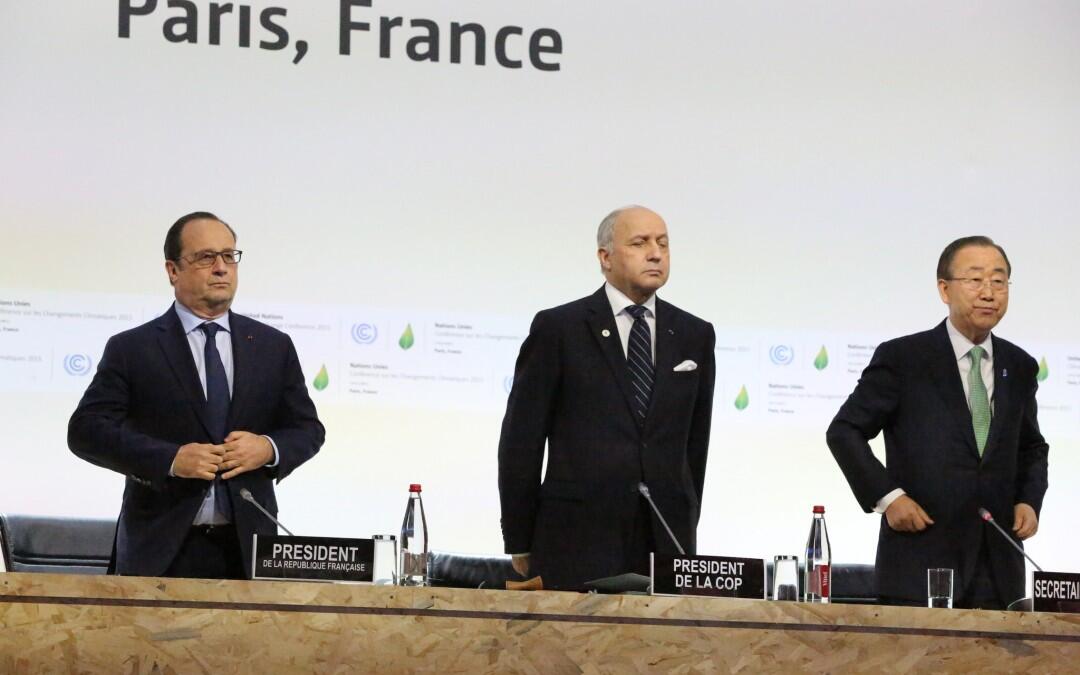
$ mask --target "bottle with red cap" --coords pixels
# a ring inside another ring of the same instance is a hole
[[[411,484],[409,490],[409,498],[400,534],[400,562],[399,585],[408,586],[424,586],[428,584],[428,532],[421,494],[421,484]]]
[[[825,510],[824,506],[817,505],[813,506],[813,520],[806,546],[805,560],[804,597],[805,602],[824,603],[829,603],[831,598],[831,550],[824,516]]]

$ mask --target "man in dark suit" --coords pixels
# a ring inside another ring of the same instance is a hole
[[[579,589],[588,580],[629,572],[648,573],[649,551],[672,553],[677,551],[637,488],[644,481],[676,537],[688,552],[694,552],[706,466],[715,372],[713,326],[655,297],[669,273],[668,233],[662,217],[647,209],[635,206],[617,210],[604,219],[598,231],[598,258],[607,283],[591,296],[537,314],[519,354],[499,444],[499,481],[505,549],[519,574],[538,574],[547,588]],[[540,483],[546,442],[548,455],[546,475]]]
[[[953,568],[955,607],[1001,608],[1024,594],[1024,559],[979,517],[978,509],[983,506],[1021,541],[1035,534],[1047,481],[1047,445],[1038,429],[1036,401],[1038,365],[1026,352],[990,332],[1007,312],[1011,267],[1003,249],[985,236],[957,239],[942,252],[937,269],[939,295],[949,308],[949,317],[932,330],[881,343],[856,387],[827,430],[827,442],[863,510],[885,514],[881,521],[876,566],[879,597],[887,604],[926,604],[928,568]],[[867,441],[885,430],[885,466],[873,455]]]
[[[281,480],[320,450],[325,434],[307,390],[297,355],[290,338],[276,329],[229,311],[237,286],[237,268],[241,256],[233,229],[211,213],[197,212],[181,217],[170,229],[165,240],[165,266],[177,300],[161,317],[109,339],[95,376],[69,422],[68,444],[77,457],[127,476],[114,545],[113,566],[117,574],[215,578],[243,578],[251,574],[252,534],[274,535],[277,527],[240,496],[245,487],[269,512],[277,513],[273,482]]]

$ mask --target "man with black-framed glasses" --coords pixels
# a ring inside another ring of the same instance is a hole
[[[991,333],[1007,311],[1012,267],[1003,249],[987,236],[958,238],[943,250],[937,266],[938,293],[949,309],[947,318],[934,329],[882,343],[827,431],[827,442],[863,510],[882,514],[875,570],[879,597],[885,603],[926,605],[928,568],[953,568],[956,607],[1000,609],[1024,595],[1025,564],[1021,555],[979,516],[983,506],[1020,541],[1035,535],[1047,482],[1047,445],[1038,427],[1036,399],[1038,364],[1025,351]],[[884,430],[885,464],[875,457],[867,442]]]
[[[233,228],[209,212],[194,212],[179,218],[168,231],[164,244],[165,267],[176,301],[160,318],[112,337],[106,345],[98,370],[69,423],[68,445],[77,456],[128,477],[115,539],[112,566],[117,574],[212,578],[243,578],[250,575],[252,533],[275,534],[275,526],[239,495],[246,487],[260,504],[277,514],[273,485],[317,452],[324,441],[324,431],[308,393],[294,346],[288,336],[269,326],[229,311],[236,292],[240,257]]]

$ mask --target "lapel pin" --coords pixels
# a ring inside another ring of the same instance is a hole
[[[601,335],[606,338],[610,336],[610,330],[606,329],[601,330]]]
[[[675,334],[673,330],[672,329],[668,329],[667,331],[669,335],[673,335]]]
[[[1008,373],[1007,369],[1004,369],[1003,367],[1002,373],[1002,377],[1003,379],[1007,377]]]

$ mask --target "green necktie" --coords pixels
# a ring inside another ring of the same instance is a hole
[[[974,433],[980,458],[984,451],[990,428],[992,414],[987,392],[981,373],[981,361],[986,352],[981,346],[974,346],[968,353],[972,364],[968,379],[969,387],[969,405],[971,413]]]

